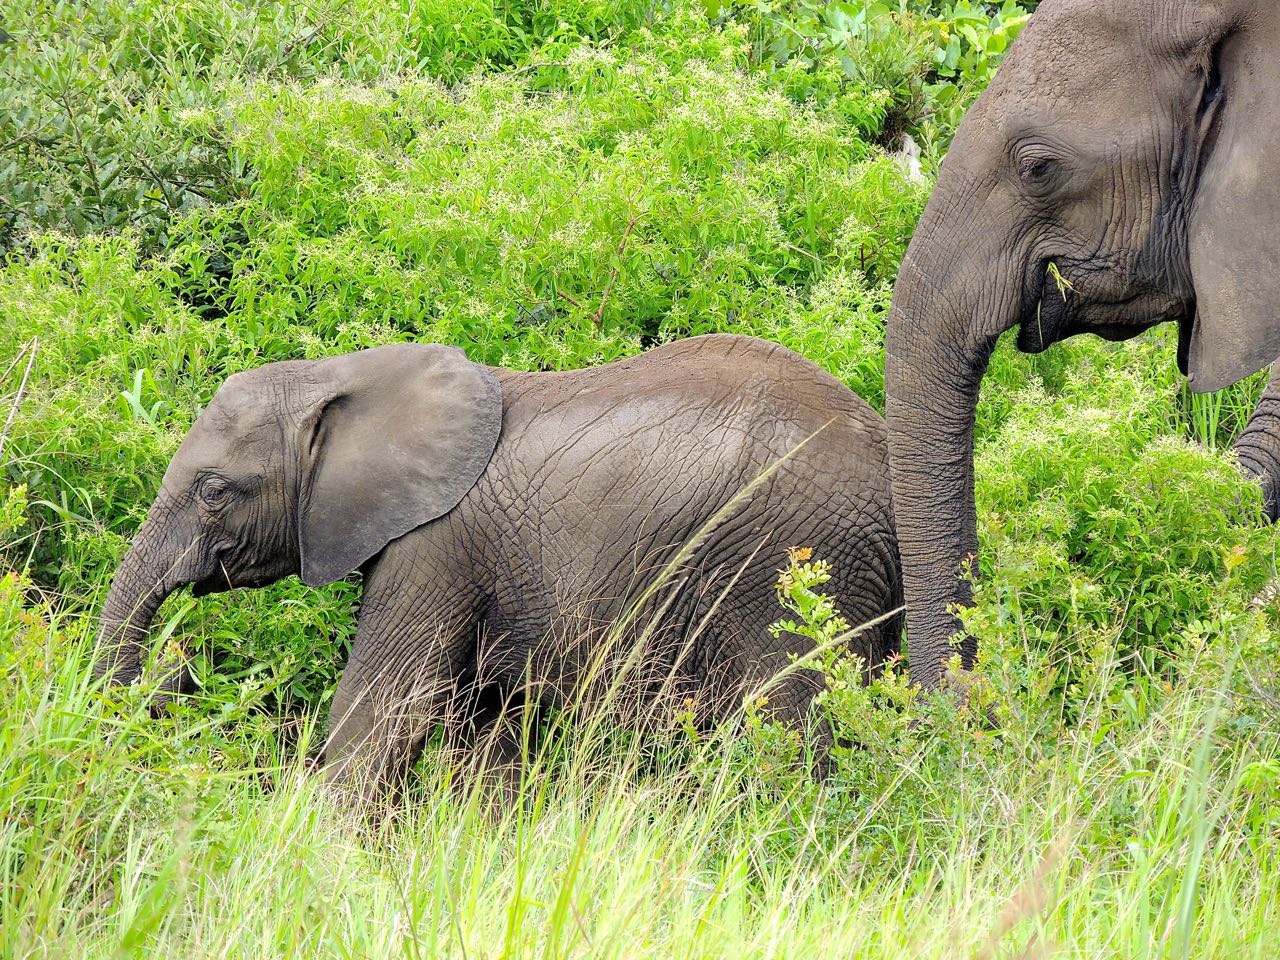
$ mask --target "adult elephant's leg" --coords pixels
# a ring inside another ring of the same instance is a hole
[[[1237,440],[1235,446],[1242,469],[1249,476],[1257,480],[1262,488],[1267,516],[1274,522],[1280,515],[1280,360],[1271,366],[1269,382],[1245,430]]]

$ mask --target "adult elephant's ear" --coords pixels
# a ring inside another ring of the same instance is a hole
[[[1205,153],[1189,228],[1191,267],[1197,302],[1197,316],[1187,356],[1187,372],[1192,389],[1199,393],[1221,389],[1280,358],[1280,113],[1274,97],[1280,88],[1280,14],[1270,10],[1245,15],[1214,51],[1206,67],[1204,97],[1199,109]]]
[[[312,408],[299,427],[298,537],[303,581],[313,586],[330,583],[350,573],[396,538],[452,510],[477,481],[489,463],[501,430],[502,408],[500,387],[491,373],[468,360],[460,350],[436,345],[398,344],[319,361],[307,372]]]

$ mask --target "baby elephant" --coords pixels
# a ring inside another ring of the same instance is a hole
[[[230,377],[197,420],[166,471],[159,494],[115,577],[102,616],[103,653],[95,672],[123,683],[138,678],[146,633],[164,598],[184,584],[197,594],[267,584],[296,573],[309,585],[328,584],[360,569],[364,585],[357,637],[333,702],[325,751],[331,777],[371,799],[407,768],[428,733],[442,724],[457,745],[474,744],[491,704],[513,695],[552,705],[602,683],[650,704],[664,690],[694,701],[706,723],[721,719],[737,698],[811,650],[800,637],[773,638],[766,627],[781,614],[771,588],[788,546],[807,546],[834,565],[833,597],[853,624],[880,621],[849,641],[854,652],[876,665],[898,647],[901,587],[882,420],[865,402],[814,364],[775,344],[741,336],[715,335],[674,342],[627,360],[581,371],[526,373],[472,364],[457,348],[402,343],[318,361],[277,362]],[[792,668],[767,696],[783,720],[800,723],[816,689],[814,674]]]

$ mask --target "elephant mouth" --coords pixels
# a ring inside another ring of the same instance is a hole
[[[233,580],[229,574],[220,569],[216,574],[199,580],[192,583],[192,595],[198,598],[217,593],[223,593],[238,589],[255,589],[271,585],[280,578],[272,576],[237,577]]]
[[[1071,283],[1057,269],[1051,260],[1041,260],[1038,271],[1033,271],[1026,284],[1024,316],[1020,326],[1017,346],[1021,352],[1032,354],[1042,353],[1055,343],[1070,335],[1077,297]],[[1042,278],[1037,286],[1035,278]]]
[[[227,592],[240,585],[233,581],[231,575],[222,564],[218,562],[216,572],[206,577],[197,580],[192,583],[192,596],[201,597],[216,593]]]
[[[1018,349],[1026,353],[1041,353],[1053,344],[1077,335],[1087,333],[1112,342],[1126,341],[1161,323],[1175,321],[1179,324],[1178,364],[1184,374],[1197,318],[1194,309],[1188,311],[1178,302],[1145,287],[1108,297],[1099,290],[1094,290],[1087,296],[1049,260],[1042,260],[1027,280],[1023,314],[1019,330]]]
[[[216,578],[211,577],[194,582],[191,589],[192,596],[198,598],[219,592],[224,592],[230,588],[225,579],[220,577]]]

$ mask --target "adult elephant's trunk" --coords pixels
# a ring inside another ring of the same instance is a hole
[[[162,603],[179,584],[172,576],[173,560],[152,546],[152,538],[141,532],[115,575],[101,615],[99,630],[100,650],[94,670],[96,676],[107,676],[116,684],[128,684],[141,674],[147,635],[153,620]]]
[[[999,225],[990,222],[990,209],[983,210],[986,195],[945,172],[899,272],[887,333],[886,390],[894,504],[907,604],[908,648],[913,680],[930,689],[942,682],[945,664],[955,651],[950,642],[962,627],[948,608],[971,601],[971,590],[962,576],[963,563],[975,555],[978,547],[973,465],[975,416],[980,384],[998,336],[1017,322],[1024,301],[1022,270],[1001,243]],[[959,648],[964,668],[971,669],[976,656],[976,641],[964,637]]]

